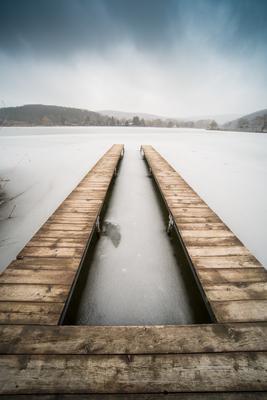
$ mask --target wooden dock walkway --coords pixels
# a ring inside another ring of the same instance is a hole
[[[267,330],[265,298],[258,285],[250,285],[266,282],[266,275],[258,262],[209,208],[156,151],[151,146],[143,146],[144,154],[169,209],[170,214],[179,229],[185,247],[207,301],[218,321],[222,320],[228,322],[201,325],[171,326],[59,326],[58,322],[98,217],[123,147],[115,144],[103,157],[37,233],[23,250],[17,260],[13,262],[1,276],[0,287],[0,399],[11,400],[103,400],[163,400],[167,398],[175,400],[262,400],[267,398]]]
[[[27,244],[18,256],[16,260],[12,262],[0,277],[0,324],[36,324],[57,325],[67,299],[76,274],[86,249],[87,244],[94,229],[105,198],[121,156],[123,145],[114,145],[97,163]]]
[[[203,290],[204,298],[215,319],[215,322],[240,322],[267,321],[267,272],[258,261],[223,222],[184,180],[152,146],[142,146],[142,151],[169,211],[170,221],[177,229],[194,272]]]

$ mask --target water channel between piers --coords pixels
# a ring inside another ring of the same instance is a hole
[[[91,325],[149,325],[172,324],[187,324],[209,322],[209,318],[195,281],[177,240],[174,236],[168,236],[166,232],[167,213],[144,161],[136,148],[127,148],[110,195],[102,224],[102,232],[93,249],[89,248],[90,256],[85,258],[78,281],[75,287],[64,324]]]

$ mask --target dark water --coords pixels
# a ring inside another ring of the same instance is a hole
[[[152,179],[149,175],[145,162],[141,157],[137,148],[127,149],[114,185],[104,218],[102,234],[95,247],[89,261],[85,262],[79,284],[77,288],[68,323],[87,325],[131,325],[154,324],[187,324],[199,322],[207,322],[207,315],[189,268],[177,252],[177,248],[173,241],[166,233],[166,216],[164,212]]]

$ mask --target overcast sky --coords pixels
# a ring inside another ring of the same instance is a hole
[[[176,117],[233,113],[245,114],[267,107],[267,0],[0,0],[0,103],[9,106],[33,103],[52,104],[79,107],[94,110],[108,109],[151,113]]]

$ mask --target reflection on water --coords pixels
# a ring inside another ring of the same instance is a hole
[[[104,219],[102,234],[97,242],[90,261],[85,262],[80,281],[75,294],[76,299],[71,316],[66,323],[75,324],[102,325],[132,325],[155,324],[185,324],[201,322],[198,308],[201,300],[197,292],[188,266],[184,266],[178,256],[179,260],[170,239],[166,233],[166,219],[163,215],[162,208],[156,193],[152,178],[148,176],[146,165],[136,147],[129,150],[126,146],[126,152],[113,188]]]

